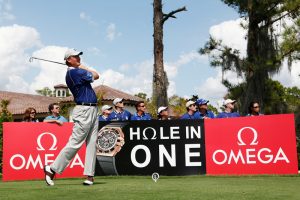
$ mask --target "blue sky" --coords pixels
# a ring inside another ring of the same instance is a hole
[[[46,1],[34,0],[0,0],[0,59],[5,60],[0,65],[0,72],[8,75],[0,79],[0,90],[31,93],[38,89],[46,86],[50,87],[64,82],[65,69],[61,66],[40,62],[29,63],[28,58],[33,55],[48,59],[62,61],[64,52],[68,48],[75,48],[84,52],[83,63],[96,69],[103,77],[93,85],[105,84],[132,94],[145,91],[150,97],[151,91],[153,56],[153,26],[152,21],[153,15],[152,0],[100,0],[96,1],[78,0],[51,0]],[[185,5],[188,11],[177,13],[177,19],[169,19],[164,25],[164,58],[170,82],[169,95],[175,94],[186,97],[195,94],[208,99],[215,103],[224,96],[226,90],[220,83],[220,70],[209,67],[209,60],[207,56],[201,56],[197,52],[204,44],[208,40],[209,34],[216,36],[241,49],[245,49],[244,33],[239,26],[240,20],[236,11],[228,7],[219,0],[175,0],[169,1],[165,0],[163,10],[167,13]],[[240,80],[234,74],[228,74],[237,84]],[[285,84],[294,85],[300,84],[296,81]],[[288,75],[284,74],[285,80]]]

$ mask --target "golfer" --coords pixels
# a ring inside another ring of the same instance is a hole
[[[44,169],[45,175],[45,180],[48,185],[53,186],[54,184],[53,180],[55,173],[61,174],[76,154],[85,141],[86,143],[86,150],[84,170],[84,174],[88,178],[82,183],[85,185],[92,185],[94,180],[94,176],[96,156],[96,142],[98,126],[98,120],[97,97],[90,83],[99,78],[99,75],[96,71],[81,65],[80,56],[83,53],[69,48],[65,53],[65,59],[68,70],[66,74],[66,82],[68,87],[73,94],[76,105],[73,111],[73,117],[74,125],[72,133],[67,144],[61,151],[53,163],[49,166],[45,165]]]

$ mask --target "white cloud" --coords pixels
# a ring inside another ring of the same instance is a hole
[[[120,71],[115,71],[111,69],[102,72],[100,80],[96,81],[95,85],[104,84],[123,91],[132,94],[136,94],[140,92],[146,93],[148,97],[151,97],[152,93],[153,64],[153,59],[149,59],[144,61],[140,63],[132,64],[124,64],[119,67]],[[193,52],[184,53],[179,56],[178,60],[171,62],[166,62],[165,69],[168,75],[169,80],[168,95],[170,96],[176,94],[176,84],[174,80],[178,73],[179,68],[192,62],[200,62],[207,61],[207,57],[199,55],[197,52],[191,51]]]
[[[16,17],[11,13],[12,9],[11,1],[9,0],[1,0],[0,3],[0,23],[1,21],[10,20],[14,20]]]
[[[107,28],[106,30],[107,34],[106,37],[111,41],[115,40],[116,38],[122,35],[122,34],[121,32],[117,32],[116,27],[117,26],[113,23],[110,23]]]
[[[227,92],[227,88],[222,84],[222,71],[220,68],[216,68],[216,75],[212,77],[208,77],[201,85],[195,88],[199,97],[199,98],[203,98],[209,100],[212,105],[219,107],[221,106],[220,104],[223,100]],[[238,85],[238,84],[242,82],[242,79],[237,77],[236,73],[234,73],[229,71],[224,74],[224,79],[230,80],[232,84]]]
[[[246,57],[246,53],[247,43],[245,38],[247,33],[245,29],[242,28],[240,24],[243,23],[248,23],[243,19],[239,18],[239,19],[227,21],[221,23],[210,28],[209,32],[213,37],[217,39],[221,39],[223,44],[224,44],[240,51],[242,57]]]
[[[292,87],[296,86],[296,87],[300,88],[300,76],[299,78],[300,72],[300,62],[294,62],[292,66],[291,71],[288,70],[288,66],[286,60],[283,64],[282,68],[279,73],[273,76],[273,77],[274,80],[278,80],[280,82],[285,86],[288,87]]]
[[[94,26],[98,26],[98,23],[93,20],[91,16],[87,15],[85,12],[81,12],[79,15],[80,19],[81,19],[87,22],[89,25]]]
[[[43,61],[37,61],[39,60],[35,61],[38,65],[40,69],[39,74],[35,77],[34,77],[33,81],[30,85],[31,92],[36,90],[44,87],[48,87],[53,90],[53,86],[59,84],[64,84],[65,82],[65,75],[67,70],[67,66]],[[64,63],[64,54],[67,49],[67,47],[52,46],[48,46],[34,52],[33,55],[35,57]]]
[[[27,85],[22,78],[27,70],[29,70],[32,66],[29,62],[29,57],[28,51],[35,47],[40,47],[41,43],[39,34],[34,28],[23,26],[15,25],[10,26],[6,26],[0,27],[0,64],[0,72],[1,76],[0,83],[0,90],[7,90],[16,91],[31,92]]]

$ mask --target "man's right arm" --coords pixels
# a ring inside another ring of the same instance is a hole
[[[93,79],[95,80],[99,79],[99,75],[98,72],[85,66],[81,65],[78,67],[81,69],[87,70],[87,71],[92,73],[93,75]]]

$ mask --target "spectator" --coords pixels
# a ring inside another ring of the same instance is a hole
[[[214,113],[209,110],[208,109],[208,105],[207,105],[209,101],[204,99],[198,99],[196,102],[196,103],[198,106],[198,111],[201,119],[204,119],[215,118]]]
[[[24,114],[24,118],[23,121],[26,122],[39,122],[39,120],[35,118],[36,116],[36,110],[32,107],[30,107],[26,109]]]
[[[260,113],[260,106],[258,102],[256,101],[252,101],[249,106],[248,108],[248,112],[247,116],[257,116],[264,115]]]
[[[53,103],[51,104],[50,104],[48,108],[50,113],[51,113],[51,115],[46,117],[44,120],[44,122],[53,123],[58,123],[56,124],[61,125],[65,122],[68,122],[68,120],[59,114],[60,112],[60,108],[58,104],[57,103]]]
[[[131,120],[150,120],[152,119],[150,115],[149,114],[144,111],[146,111],[146,107],[144,101],[139,101],[135,104],[136,110],[137,112],[132,116]]]
[[[187,112],[183,115],[182,115],[180,119],[200,119],[200,116],[198,112],[197,114],[197,110],[196,107],[195,102],[190,100],[190,101],[187,102],[186,105]]]
[[[224,108],[225,106],[225,111],[218,114],[217,118],[225,118],[240,117],[240,114],[236,112],[233,112],[235,103],[236,103],[236,100],[226,99],[223,103]]]
[[[163,107],[159,107],[158,110],[157,114],[158,116],[158,120],[170,120],[168,112],[168,107],[167,107],[161,106]]]
[[[124,109],[124,103],[122,98],[115,98],[113,102],[114,106],[115,106],[115,110],[109,115],[108,120],[109,121],[127,121],[131,119],[131,113],[128,111]]]
[[[103,105],[101,109],[102,113],[99,117],[99,121],[109,121],[108,118],[111,113],[112,113],[112,108],[113,110],[112,106],[107,105]]]

